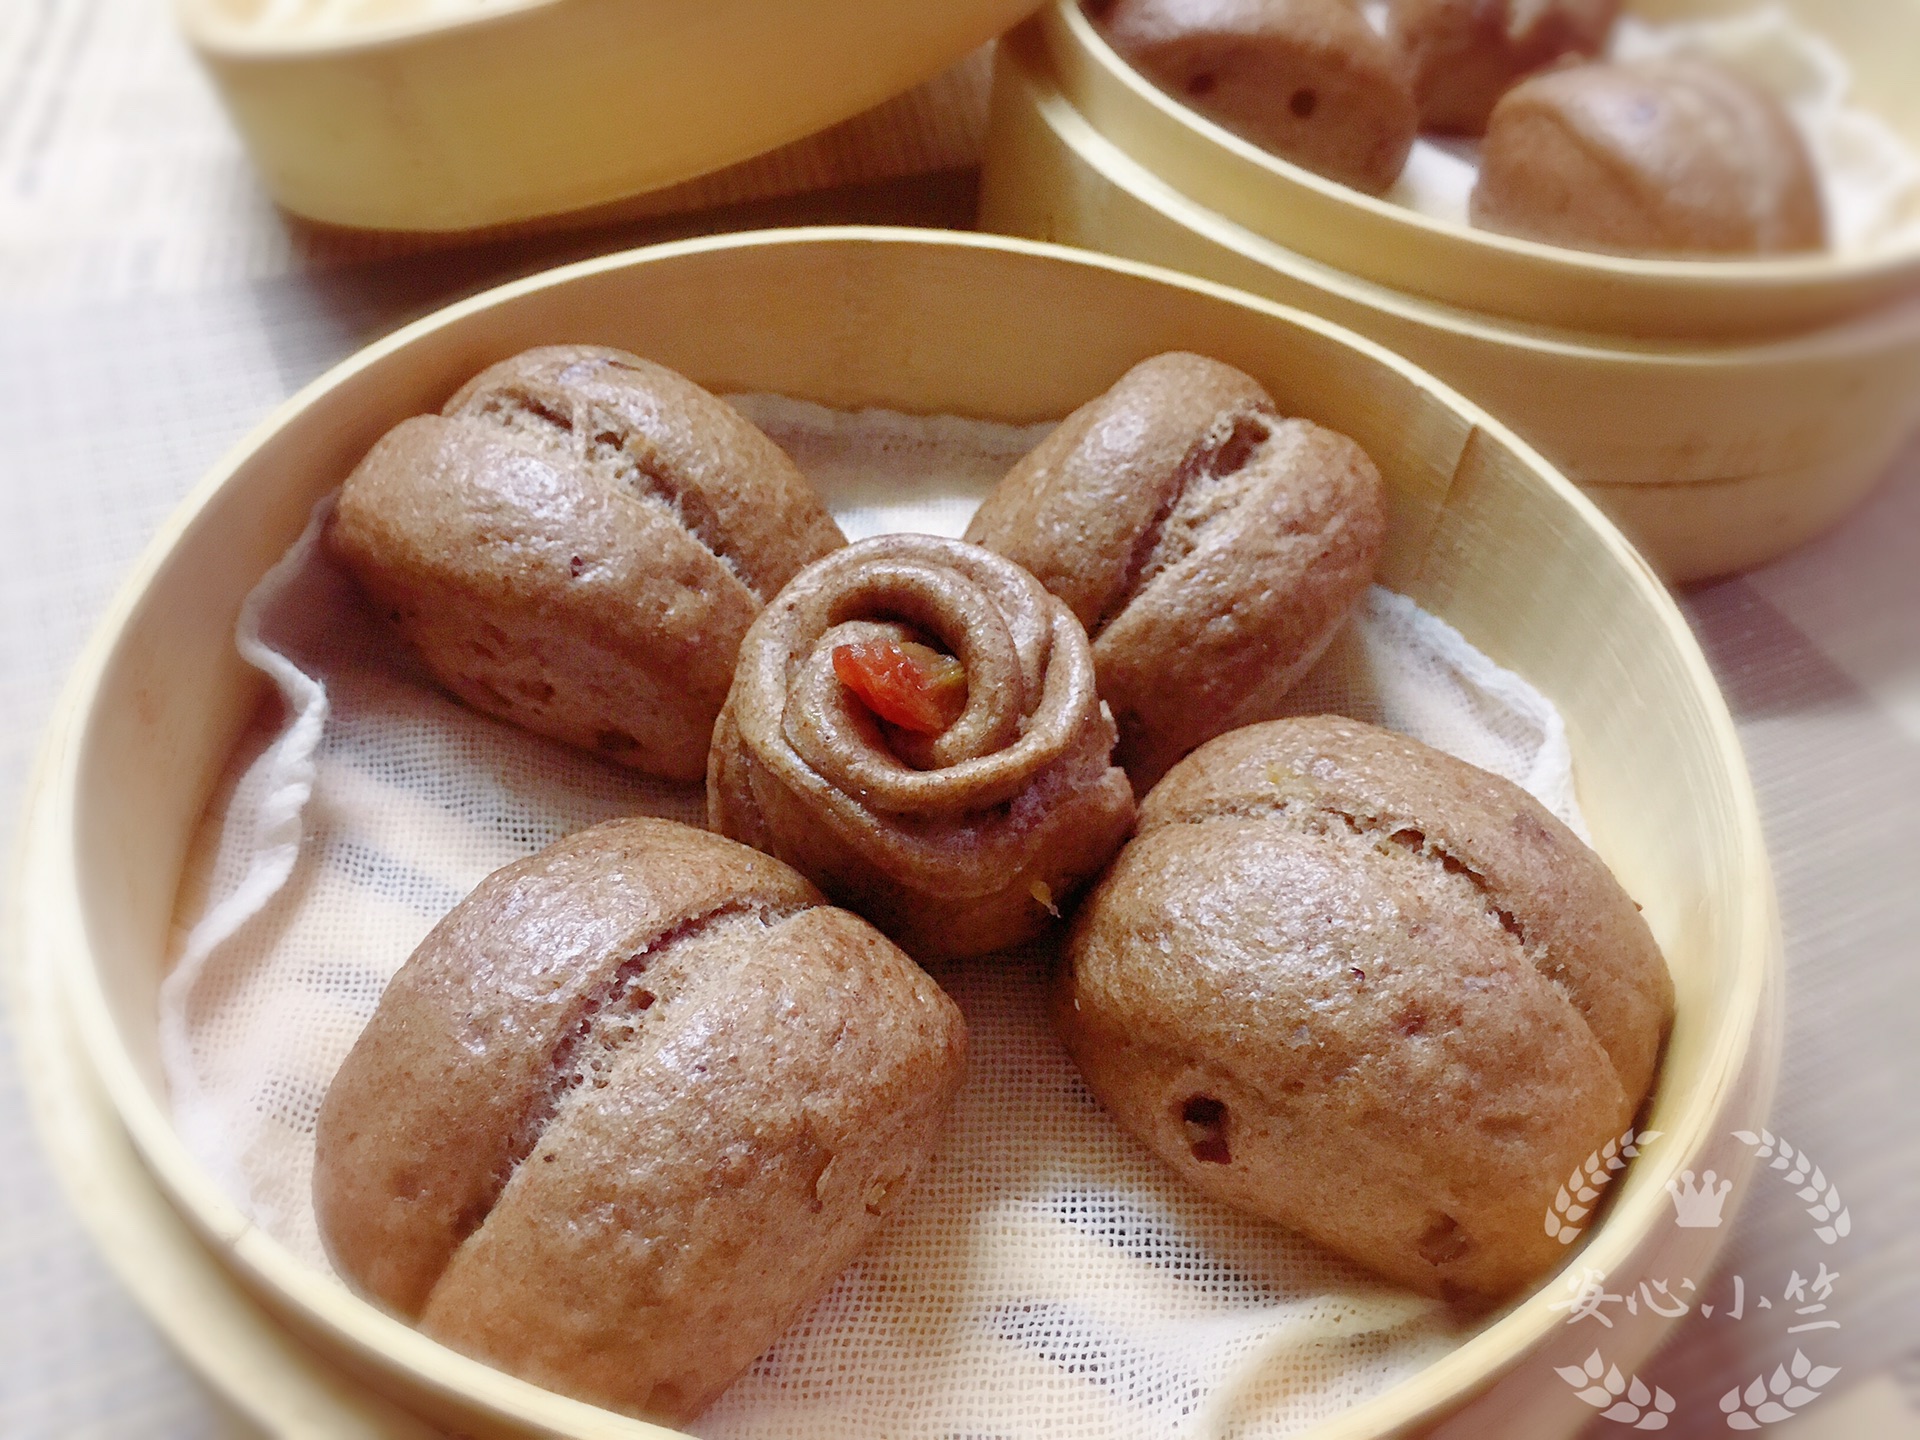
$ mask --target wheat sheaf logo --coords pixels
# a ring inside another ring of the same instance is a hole
[[[1737,1387],[1728,1391],[1719,1402],[1728,1427],[1735,1430],[1754,1430],[1766,1425],[1793,1418],[1799,1410],[1816,1398],[1839,1371],[1839,1367],[1815,1366],[1796,1348],[1791,1364],[1778,1366],[1770,1378],[1763,1374],[1751,1382],[1744,1391]]]
[[[1583,1164],[1575,1168],[1568,1180],[1558,1191],[1545,1219],[1545,1233],[1563,1245],[1569,1244],[1581,1234],[1603,1190],[1628,1161],[1638,1156],[1640,1147],[1659,1138],[1662,1132],[1629,1130],[1591,1154]]]
[[[1769,1162],[1767,1169],[1786,1172],[1783,1177],[1803,1202],[1808,1202],[1807,1214],[1817,1222],[1814,1234],[1829,1246],[1851,1233],[1850,1213],[1841,1200],[1837,1187],[1830,1184],[1819,1167],[1813,1164],[1805,1154],[1763,1128],[1760,1132],[1735,1131],[1733,1137],[1754,1148],[1755,1159]]]
[[[1623,1376],[1616,1366],[1608,1366],[1597,1348],[1581,1366],[1556,1367],[1556,1374],[1575,1389],[1577,1398],[1602,1411],[1600,1418],[1627,1425],[1634,1429],[1650,1431],[1665,1428],[1677,1405],[1674,1397],[1658,1386],[1649,1388],[1638,1376]]]

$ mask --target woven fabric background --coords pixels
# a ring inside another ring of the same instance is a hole
[[[141,548],[188,486],[272,407],[338,359],[408,319],[491,283],[589,253],[695,231],[837,219],[966,225],[971,217],[970,163],[981,120],[977,80],[934,102],[951,146],[888,144],[944,171],[906,181],[830,171],[813,182],[833,186],[776,203],[723,193],[706,202],[731,208],[557,235],[504,237],[438,256],[303,230],[270,207],[159,0],[9,0],[0,14],[0,476],[0,816],[16,817],[31,756],[73,656]],[[1805,1420],[1769,1428],[1782,1437],[1919,1435],[1920,1142],[1911,1113],[1920,1071],[1911,1018],[1920,1007],[1920,892],[1912,846],[1920,774],[1920,445],[1907,449],[1873,499],[1833,534],[1762,570],[1681,597],[1733,706],[1761,800],[1787,931],[1787,1043],[1773,1130],[1808,1150],[1843,1188],[1854,1219],[1819,1356],[1842,1372]],[[42,1156],[28,1117],[11,1028],[0,1031],[0,1434],[25,1440],[238,1435],[236,1423],[161,1341],[99,1260]],[[1693,1313],[1647,1376],[1681,1399],[1679,1434],[1724,1434],[1716,1398],[1774,1366],[1780,1333]],[[1746,1194],[1715,1288],[1738,1278],[1776,1303],[1807,1248],[1804,1207],[1777,1181]],[[1596,1419],[1594,1437],[1626,1432]]]

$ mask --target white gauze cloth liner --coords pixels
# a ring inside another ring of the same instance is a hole
[[[952,1436],[1141,1437],[1290,1434],[1383,1390],[1453,1348],[1461,1334],[1440,1305],[1382,1283],[1288,1231],[1235,1213],[1191,1191],[1093,1102],[1044,1018],[1045,954],[1036,951],[936,970],[966,1014],[972,1037],[969,1074],[950,1132],[875,1242],[694,1427],[706,1437]],[[329,500],[299,542],[248,598],[238,627],[241,653],[275,679],[291,717],[206,820],[198,851],[207,894],[179,917],[190,928],[160,996],[161,1047],[178,1127],[187,1144],[259,1226],[317,1269],[328,1270],[310,1201],[315,1118],[327,1085],[394,973],[431,927],[487,873],[591,822],[636,812],[701,822],[701,790],[653,782],[470,711],[434,689],[318,547]],[[1515,781],[1580,830],[1562,720],[1547,699],[1404,598],[1377,587],[1296,697],[1300,713],[1334,710],[1393,726]],[[877,412],[847,414],[774,396],[733,400],[798,461],[853,538],[907,528],[958,536],[984,492],[1048,430]]]
[[[1719,18],[1659,23],[1624,14],[1611,32],[1606,58],[1626,62],[1663,58],[1706,59],[1731,69],[1778,99],[1796,122],[1808,144],[1819,178],[1834,252],[1858,252],[1913,238],[1920,225],[1920,159],[1892,125],[1851,102],[1852,67],[1838,49],[1820,34],[1797,21],[1783,5],[1772,3]],[[1477,140],[1421,136],[1387,199],[1440,219],[1467,225],[1469,196],[1478,175],[1480,146]],[[1385,30],[1386,4],[1377,0],[1363,7],[1375,29]]]

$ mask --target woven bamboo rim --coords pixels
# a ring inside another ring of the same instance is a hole
[[[1181,192],[1268,240],[1380,284],[1492,316],[1625,337],[1727,340],[1785,335],[1830,324],[1920,291],[1920,229],[1892,244],[1857,254],[1705,261],[1603,255],[1520,239],[1432,217],[1340,184],[1265,152],[1161,91],[1116,54],[1073,0],[1051,0],[1036,21],[1062,93],[1108,141]],[[1834,41],[1910,143],[1920,151],[1920,108],[1912,104],[1912,56],[1920,51],[1920,5],[1913,0],[1786,0],[1795,16]],[[1707,0],[1629,0],[1627,10],[1662,20],[1723,12],[1730,7]]]

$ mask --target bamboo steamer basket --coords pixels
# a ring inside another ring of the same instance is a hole
[[[1773,336],[1825,326],[1920,291],[1920,231],[1871,252],[1766,259],[1704,261],[1607,256],[1509,237],[1428,216],[1350,188],[1278,158],[1205,118],[1153,85],[1113,51],[1073,0],[1050,0],[1038,19],[1039,40],[1060,93],[1095,129],[1143,167],[1169,179],[1188,197],[1259,236],[1370,281],[1454,306],[1526,322],[1621,335],[1712,340]],[[1831,41],[1854,69],[1854,99],[1885,119],[1920,152],[1920,87],[1914,83],[1914,58],[1920,54],[1920,0],[1785,0],[1793,17]],[[1626,12],[1657,22],[1751,10],[1754,0],[1628,0]]]
[[[1594,497],[1670,582],[1693,581],[1748,568],[1783,553],[1831,526],[1864,498],[1920,418],[1920,298],[1801,336],[1723,345],[1624,339],[1503,320],[1390,289],[1284,247],[1211,210],[1124,152],[1075,107],[1062,89],[1047,45],[1052,17],[1023,26],[999,44],[980,205],[983,228],[1082,246],[1177,268],[1262,294],[1337,321],[1420,363],[1507,422]]]
[[[290,8],[273,0],[176,0],[177,15],[276,202],[298,215],[339,226],[406,231],[458,231],[601,207],[731,165],[839,122],[933,76],[1031,11],[1035,0],[900,4],[898,0],[381,0],[330,0],[352,19],[329,24],[269,18]],[[307,0],[309,14],[324,13],[329,0]]]
[[[156,1002],[186,849],[230,750],[271,692],[231,642],[240,600],[300,531],[310,508],[392,423],[434,407],[478,368],[527,346],[564,340],[628,346],[720,390],[773,390],[841,407],[879,406],[1023,422],[1065,414],[1143,357],[1172,347],[1198,348],[1251,371],[1285,409],[1350,433],[1375,457],[1390,486],[1391,533],[1382,577],[1543,689],[1566,716],[1582,803],[1598,848],[1642,905],[1676,975],[1678,1017],[1646,1123],[1664,1134],[1616,1183],[1610,1205],[1567,1263],[1614,1274],[1703,1274],[1720,1231],[1675,1228],[1664,1185],[1684,1168],[1744,1176],[1751,1155],[1729,1132],[1761,1121],[1771,1092],[1779,1037],[1780,931],[1753,797],[1730,718],[1684,621],[1650,569],[1584,497],[1493,418],[1405,361],[1322,320],[1166,271],[1028,242],[934,232],[838,228],[713,237],[607,257],[506,286],[422,320],[338,366],[284,406],[203,481],[159,534],[83,654],[37,765],[12,927],[38,1062],[32,1072],[55,1152],[113,1260],[187,1354],[255,1413],[312,1433],[409,1434],[403,1414],[479,1436],[663,1436],[671,1432],[556,1396],[441,1347],[302,1264],[250,1223],[191,1158],[170,1122],[157,1052]],[[1550,1437],[1574,1431],[1589,1415],[1551,1368],[1583,1360],[1593,1341],[1551,1307],[1564,1277],[1552,1277],[1427,1370],[1315,1431],[1324,1440],[1424,1432],[1451,1418],[1462,1434]],[[1645,1359],[1669,1322],[1646,1311],[1617,1321],[1606,1342],[1623,1370]],[[101,1174],[129,1184],[124,1198],[88,1186]],[[231,1355],[208,1337],[248,1335]],[[263,1312],[284,1329],[253,1334]]]

